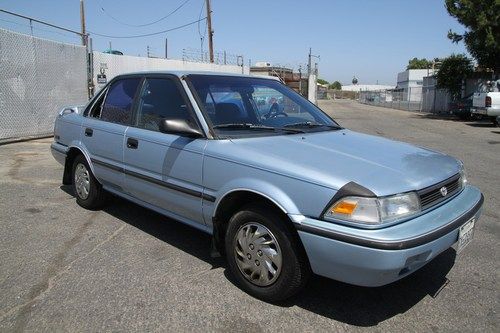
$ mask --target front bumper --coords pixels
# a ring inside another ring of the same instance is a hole
[[[480,216],[484,199],[478,188],[467,185],[457,196],[440,206],[411,220],[388,227],[374,230],[358,229],[296,215],[290,215],[297,229],[309,259],[313,272],[319,275],[352,284],[371,287],[380,286],[396,281],[420,268],[442,252],[454,245],[458,239],[458,228],[474,217],[476,221]]]

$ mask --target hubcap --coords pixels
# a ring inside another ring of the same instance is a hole
[[[75,170],[74,181],[77,194],[80,198],[84,200],[88,198],[89,193],[90,189],[90,178],[89,173],[84,164],[78,163]]]
[[[235,236],[234,251],[236,262],[239,269],[245,278],[252,283],[259,286],[268,286],[275,282],[281,272],[282,264],[282,254],[278,243],[275,237],[269,229],[258,223],[252,222],[241,226]]]

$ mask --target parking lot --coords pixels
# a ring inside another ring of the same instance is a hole
[[[364,105],[351,101],[320,101],[320,106],[347,128],[435,149],[452,155],[464,161],[470,182],[480,187],[485,197],[484,211],[472,243],[457,257],[453,249],[448,250],[418,272],[396,283],[381,288],[365,288],[352,286],[319,277],[313,277],[305,290],[295,298],[280,304],[268,304],[248,296],[235,285],[222,258],[210,258],[210,236],[123,200],[116,198],[103,211],[86,211],[77,205],[69,187],[61,185],[62,166],[58,165],[49,153],[50,138],[0,146],[0,331],[249,331],[335,331],[373,329],[380,331],[499,331],[499,270],[500,130],[487,122],[466,122],[423,114]]]

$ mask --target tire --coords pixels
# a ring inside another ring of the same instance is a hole
[[[104,205],[106,197],[105,192],[100,184],[94,176],[86,160],[83,155],[77,155],[74,160],[72,170],[72,183],[73,191],[75,195],[77,203],[84,208],[93,210],[100,208]]]
[[[245,291],[256,298],[269,302],[281,301],[291,297],[300,291],[306,283],[311,273],[307,257],[297,234],[290,226],[290,222],[283,216],[275,212],[274,208],[266,205],[251,204],[245,207],[240,211],[233,215],[228,224],[225,236],[225,251],[229,267],[239,286]],[[266,244],[260,244],[264,239]],[[256,239],[251,237],[257,235]]]
[[[498,126],[499,124],[496,116],[492,116],[494,117],[490,117],[491,120],[494,126]]]
[[[469,113],[460,113],[458,116],[460,120],[466,121],[471,119],[471,114]]]

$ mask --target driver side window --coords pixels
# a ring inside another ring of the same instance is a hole
[[[249,122],[250,116],[240,93],[232,90],[228,88],[216,86],[217,87],[211,87],[207,92],[205,107],[209,114],[212,109],[212,116],[211,118],[214,125],[236,123],[242,123]]]
[[[289,98],[278,91],[272,88],[261,86],[255,86],[252,96],[260,116],[264,116],[266,118],[279,115],[297,117],[303,118],[307,120],[314,121],[314,118],[307,112],[302,112],[301,107]]]

